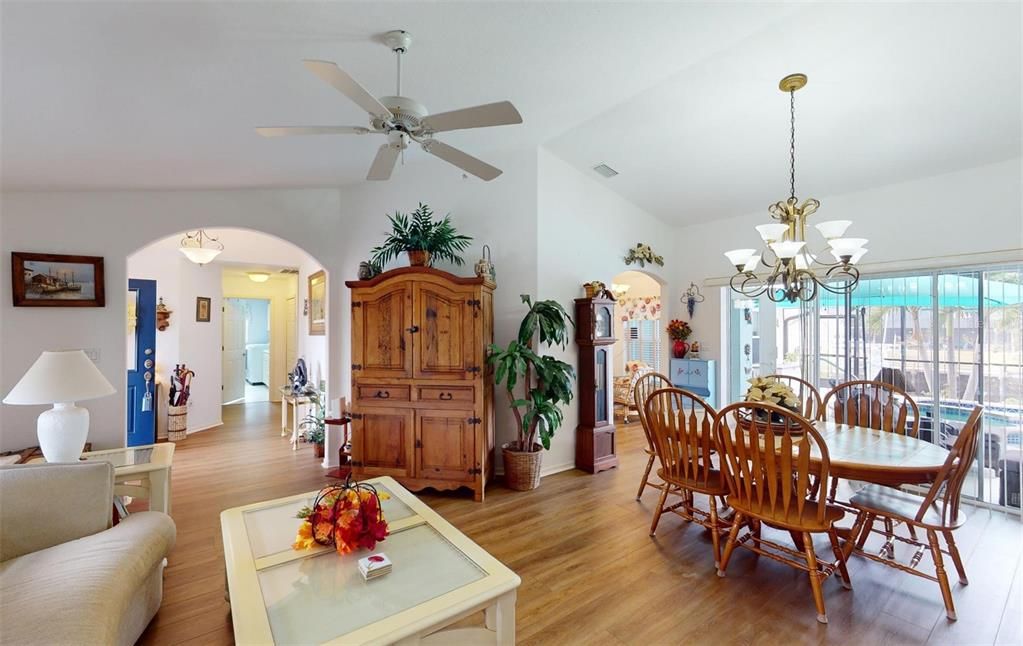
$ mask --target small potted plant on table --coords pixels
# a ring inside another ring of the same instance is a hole
[[[433,214],[429,206],[421,203],[411,215],[398,213],[388,217],[392,226],[392,230],[382,245],[373,248],[371,261],[374,265],[381,268],[389,261],[397,257],[402,253],[407,253],[411,266],[431,266],[435,260],[444,260],[458,266],[464,264],[460,254],[467,249],[472,240],[469,236],[458,234],[452,224],[449,215],[438,221],[433,221]]]
[[[573,324],[569,315],[559,303],[549,300],[532,303],[529,295],[521,295],[522,301],[530,308],[520,325],[518,336],[508,344],[507,348],[491,345],[488,361],[493,365],[495,384],[503,385],[517,422],[517,439],[502,446],[506,484],[512,489],[527,490],[536,488],[539,483],[542,449],[550,449],[551,438],[564,420],[561,406],[569,404],[573,398],[572,384],[575,374],[572,366],[549,355],[540,356],[533,349],[537,336],[540,343],[549,347],[557,345],[564,349],[568,342],[568,327]]]
[[[300,424],[306,441],[313,444],[315,457],[320,458],[324,457],[325,427],[325,408],[323,404],[323,399],[320,392],[314,388],[310,387],[303,394],[308,397],[314,411],[306,415]]]

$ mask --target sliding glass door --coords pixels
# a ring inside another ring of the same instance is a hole
[[[760,354],[773,352],[774,357],[761,356],[761,361],[777,363],[780,372],[792,372],[794,358],[798,356],[801,374],[818,385],[823,396],[838,383],[854,379],[883,380],[904,389],[921,407],[921,438],[947,447],[953,444],[973,407],[979,403],[986,406],[976,470],[964,488],[964,494],[995,504],[1020,508],[1023,414],[1023,265],[1008,266],[864,277],[852,295],[841,296],[825,293],[813,304],[778,304],[775,311],[775,344]]]

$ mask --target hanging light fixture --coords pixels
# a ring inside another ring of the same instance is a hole
[[[202,228],[192,233],[186,233],[180,244],[179,251],[184,255],[192,262],[201,266],[210,262],[224,250],[224,246],[217,238],[209,236]]]
[[[867,239],[842,237],[852,222],[847,220],[820,222],[815,226],[826,242],[834,262],[829,262],[824,252],[812,252],[807,248],[806,221],[821,206],[818,200],[810,198],[799,204],[795,194],[795,114],[794,93],[806,85],[807,77],[802,74],[791,74],[780,81],[779,88],[790,96],[790,197],[772,205],[767,210],[777,222],[755,226],[764,244],[764,249],[735,249],[724,253],[737,272],[730,280],[731,289],[751,299],[765,294],[773,301],[809,301],[815,299],[819,288],[838,294],[846,294],[855,289],[859,279],[859,272],[855,265],[866,252]],[[762,276],[755,272],[760,266],[768,269]]]
[[[247,275],[250,280],[257,283],[263,283],[268,281],[270,277],[270,273],[266,272],[258,271],[247,272]]]

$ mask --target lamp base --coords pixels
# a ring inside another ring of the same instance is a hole
[[[88,435],[89,413],[87,409],[78,407],[71,403],[56,403],[53,408],[40,414],[37,420],[37,435],[46,462],[53,463],[61,462],[68,463],[79,461]]]

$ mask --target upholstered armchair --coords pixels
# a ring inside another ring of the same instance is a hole
[[[629,423],[629,416],[632,411],[637,411],[634,399],[634,389],[637,381],[644,375],[653,371],[650,366],[640,361],[628,361],[626,365],[626,375],[614,377],[614,405],[616,409],[620,407],[624,408],[623,418],[625,423]]]

